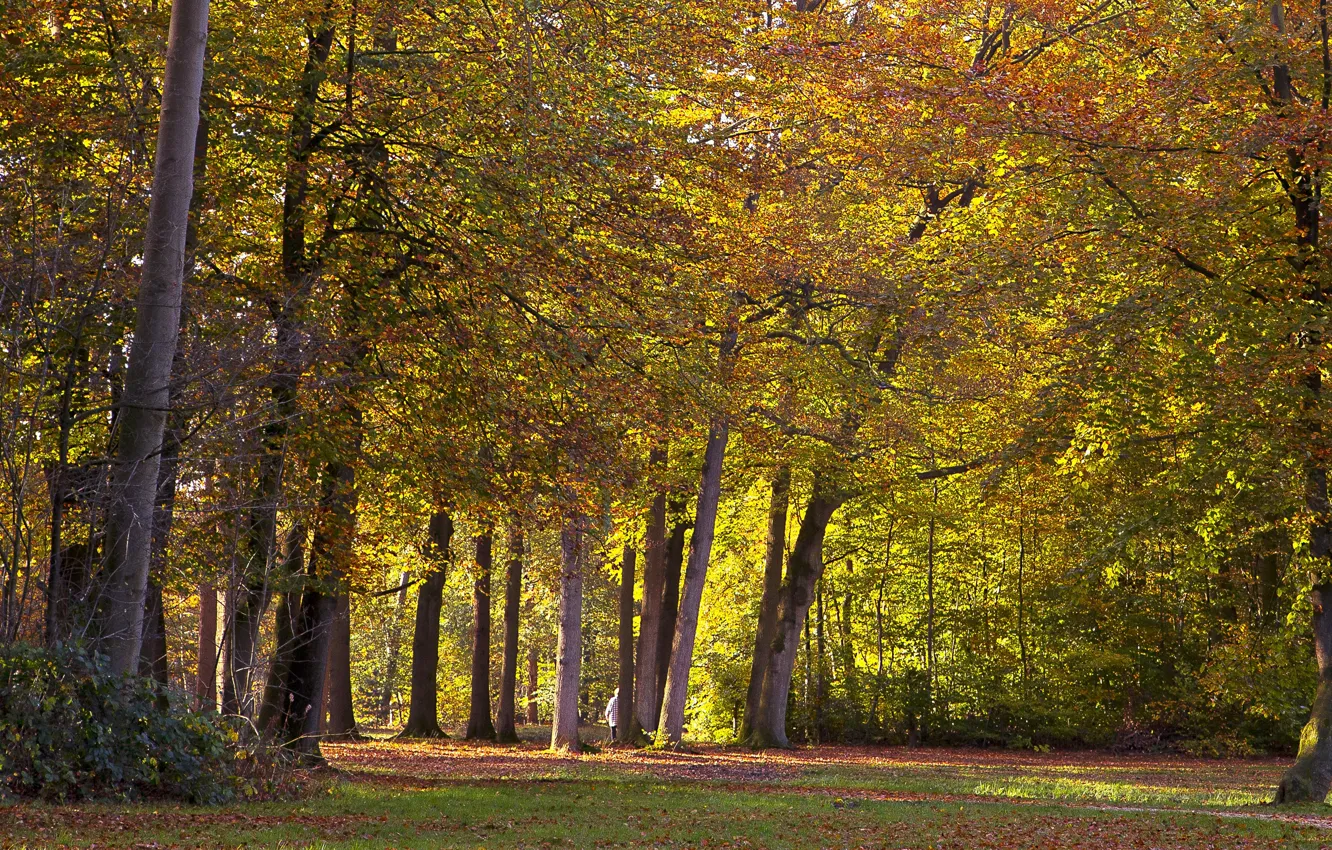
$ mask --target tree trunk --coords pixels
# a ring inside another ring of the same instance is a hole
[[[766,671],[777,622],[778,604],[785,558],[787,513],[789,509],[790,467],[784,464],[777,471],[772,480],[769,513],[769,522],[763,583],[749,683],[746,696],[745,712],[739,735],[740,741],[747,741],[751,735],[762,692],[764,675]]]
[[[725,419],[720,419],[711,426],[704,457],[694,531],[692,535],[690,552],[676,625],[666,685],[662,716],[658,728],[658,740],[679,744],[683,733],[685,704],[703,592],[708,568],[721,492],[722,471],[730,429]]]
[[[274,647],[267,678],[255,725],[261,734],[271,737],[279,732],[289,701],[288,683],[298,635],[301,598],[299,590],[293,589],[305,572],[305,554],[306,532],[304,525],[296,523],[287,531],[282,573],[284,585],[281,589],[274,625]]]
[[[337,602],[351,557],[356,519],[355,470],[350,464],[334,460],[326,468],[318,522],[313,538],[306,573],[306,585],[302,594],[288,682],[289,706],[285,720],[284,745],[292,749],[307,761],[323,762],[319,746],[323,713],[323,702]],[[359,451],[359,438],[350,453]]]
[[[828,523],[844,498],[833,490],[822,476],[816,474],[813,488],[788,565],[786,578],[780,590],[776,634],[773,641],[758,711],[754,719],[754,729],[748,743],[756,747],[790,747],[786,729],[786,710],[801,632],[805,624],[815,586],[823,571],[822,546]]]
[[[473,629],[469,719],[465,735],[466,740],[495,740],[496,732],[491,717],[489,688],[490,680],[491,583],[493,532],[489,528],[475,538],[476,572],[473,587]]]
[[[350,650],[351,632],[349,594],[344,590],[337,596],[327,662],[328,666],[326,693],[327,713],[326,738],[337,740],[357,740],[361,738],[355,719],[351,675],[351,655]]]
[[[199,586],[199,623],[195,688],[195,696],[199,710],[204,711],[216,710],[217,692],[216,683],[217,661],[217,597],[216,588],[210,584],[204,583]]]
[[[1297,760],[1283,776],[1275,795],[1275,803],[1324,802],[1332,782],[1332,617],[1324,610],[1332,600],[1332,588],[1324,574],[1311,590],[1314,646],[1319,672],[1319,680],[1309,719],[1302,730]],[[1316,306],[1312,325],[1299,335],[1309,341],[1311,350],[1322,347],[1324,307],[1329,296],[1319,269],[1322,171],[1307,162],[1304,149],[1294,146],[1287,151],[1288,173],[1283,180],[1292,208],[1297,256],[1289,258],[1304,277],[1302,295],[1305,303]],[[1320,414],[1322,384],[1320,356],[1310,364],[1304,378],[1307,394],[1304,400],[1307,435],[1311,445],[1305,467],[1306,506],[1312,518],[1309,529],[1309,555],[1325,569],[1332,555],[1332,508],[1328,496],[1327,468],[1315,460],[1317,449],[1324,443]],[[1285,110],[1296,103],[1290,70],[1284,63],[1273,64],[1273,90]],[[1270,7],[1272,27],[1284,37],[1286,28],[1283,0],[1272,0]],[[1328,108],[1326,93],[1321,111],[1325,114]],[[1326,17],[1322,26],[1326,45]]]
[[[537,693],[539,683],[538,679],[539,665],[539,653],[537,648],[534,644],[529,647],[528,658],[528,672],[526,720],[528,724],[535,725],[539,723],[539,717]]]
[[[446,512],[438,511],[430,519],[430,557],[442,564],[422,581],[419,590],[413,637],[413,651],[411,675],[411,692],[408,721],[398,737],[411,738],[440,738],[447,737],[439,727],[437,716],[437,677],[442,590],[446,579],[443,563],[446,559],[454,525]]]
[[[162,589],[156,577],[150,576],[145,603],[144,633],[142,639],[138,671],[140,676],[152,679],[160,684],[165,685],[169,683],[165,617]]]
[[[163,433],[168,412],[171,370],[178,339],[188,217],[193,185],[193,168],[207,36],[208,0],[177,0],[172,9],[155,166],[133,340],[118,419],[119,437],[113,473],[112,499],[107,521],[108,568],[102,638],[113,673],[130,674],[137,670],[143,631],[144,602],[150,563],[153,508],[156,498]]]
[[[685,536],[692,524],[681,515],[686,508],[679,501],[672,501],[670,511],[676,518],[665,546],[663,588],[661,610],[659,617],[655,663],[653,716],[659,725],[670,661],[672,644],[678,615],[681,574],[684,560]]]
[[[516,730],[516,682],[518,657],[519,621],[522,587],[522,572],[524,543],[521,530],[516,523],[509,529],[509,558],[506,568],[505,596],[503,630],[503,651],[499,700],[496,722],[496,740],[502,743],[517,743],[519,739]]]
[[[630,720],[630,740],[638,740],[646,733],[655,731],[658,719],[657,653],[663,608],[666,566],[666,542],[665,538],[666,500],[664,493],[657,493],[652,500],[645,535],[645,561],[635,676],[635,691],[633,695],[633,709]],[[665,453],[653,453],[659,464]]]
[[[622,743],[632,743],[636,737],[631,728],[632,724],[629,720],[633,713],[632,704],[634,681],[634,601],[636,552],[631,543],[626,543],[623,551],[622,570],[619,599],[619,669],[617,695],[617,711],[616,726],[617,740]]]
[[[583,533],[581,516],[567,520],[561,536],[561,569],[558,619],[559,625],[556,665],[556,681],[551,746],[554,750],[580,751],[578,706],[582,649],[581,642]]]
[[[316,276],[316,264],[310,260],[306,239],[309,151],[319,87],[333,39],[333,30],[327,26],[309,37],[299,96],[288,129],[289,151],[284,179],[281,224],[282,274],[288,291],[283,298],[270,300],[269,307],[275,326],[275,365],[269,376],[271,413],[263,425],[255,497],[249,511],[248,529],[245,536],[247,553],[241,579],[242,589],[231,604],[231,621],[228,625],[229,644],[223,686],[223,710],[230,714],[252,715],[251,683],[260,624],[271,598],[270,571],[276,559],[278,512],[282,494],[289,426],[297,412],[297,395],[305,357],[300,315]]]
[[[1297,761],[1283,775],[1274,800],[1277,804],[1304,802],[1323,803],[1332,787],[1332,611],[1327,610],[1332,604],[1332,584],[1319,584],[1312,589],[1310,598],[1313,610],[1313,631],[1319,680],[1310,718],[1302,730]]]

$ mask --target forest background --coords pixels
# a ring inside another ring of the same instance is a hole
[[[733,742],[759,726],[777,739],[1169,747],[1214,754],[1293,749],[1320,681],[1308,628],[1331,573],[1321,391],[1327,272],[1318,230],[1332,70],[1324,5],[1157,2],[648,4],[221,0],[212,5],[186,249],[185,294],[154,518],[142,670],[256,720],[307,596],[329,608],[327,730],[404,723],[438,603],[437,723],[474,726],[507,676],[542,721],[557,713],[557,656],[573,645],[579,710],[592,720],[622,677],[623,623],[669,636],[646,669],[658,693],[644,728],[674,696],[691,737]],[[0,21],[0,404],[0,642],[97,642],[113,564],[104,530],[115,511],[121,399],[135,314],[170,9],[153,2],[9,2]],[[765,645],[786,649],[758,678],[791,676],[790,699],[749,693]],[[519,562],[517,609],[507,614],[492,569]],[[489,639],[490,618],[513,621],[519,650]]]

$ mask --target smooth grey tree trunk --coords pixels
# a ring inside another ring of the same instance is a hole
[[[666,516],[666,498],[664,493],[658,493],[653,497],[646,526],[643,584],[633,699],[633,712],[631,720],[631,740],[636,740],[656,729],[658,718],[657,655],[665,580],[666,546],[665,534]]]
[[[580,750],[578,706],[582,651],[581,631],[582,599],[583,521],[580,515],[567,520],[561,536],[561,566],[555,694],[551,749],[576,752]]]
[[[636,738],[630,720],[633,714],[632,700],[634,683],[634,602],[636,551],[631,543],[626,543],[623,550],[621,583],[619,596],[618,671],[618,714],[616,725],[617,742],[632,743]]]
[[[787,703],[800,639],[814,595],[814,590],[823,571],[822,548],[828,524],[844,497],[830,487],[823,477],[816,474],[813,488],[787,568],[787,575],[779,594],[777,624],[763,683],[762,694],[748,743],[756,747],[790,747],[786,726]]]
[[[775,474],[771,486],[768,533],[763,583],[749,683],[746,698],[745,711],[739,735],[740,741],[747,741],[752,733],[755,717],[758,711],[773,640],[775,634],[786,547],[786,526],[789,507],[790,469],[788,465],[782,465]]]
[[[517,743],[519,739],[516,730],[516,681],[517,671],[524,542],[521,529],[515,524],[509,530],[509,557],[506,568],[505,597],[503,620],[503,648],[500,689],[496,723],[496,740],[502,743]]]
[[[702,596],[709,564],[721,491],[722,472],[729,435],[729,427],[725,418],[720,418],[711,425],[705,451],[694,527],[676,624],[661,716],[658,729],[658,741],[678,744],[683,737],[684,711]]]
[[[102,639],[113,672],[132,675],[137,669],[143,630],[144,602],[151,554],[153,506],[156,498],[163,433],[169,406],[170,378],[179,329],[189,207],[193,189],[194,161],[208,24],[209,0],[175,0],[172,9],[150,208],[146,230],[142,278],[136,301],[136,320],[118,423],[120,432],[113,474],[113,496],[107,520],[108,567]]]

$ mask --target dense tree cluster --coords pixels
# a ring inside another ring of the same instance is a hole
[[[1301,746],[1280,799],[1323,798],[1332,775],[1332,536],[1322,338],[1331,279],[1319,228],[1332,73],[1323,3],[1035,2],[518,3],[333,0],[287,4],[20,0],[0,20],[0,405],[0,642],[84,643],[108,654],[113,669],[170,681],[313,757],[321,735],[357,736],[357,721],[428,737],[455,723],[467,737],[514,739],[518,722],[550,722],[553,746],[571,748],[618,684],[623,742],[708,737],[765,746],[838,739],[1189,747],[1210,752]]]

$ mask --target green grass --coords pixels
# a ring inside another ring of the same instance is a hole
[[[1107,810],[1095,806],[1232,806],[1255,802],[1266,776],[1220,761],[1209,774],[1208,767],[1136,764],[1120,769],[1112,763],[989,763],[982,757],[957,756],[886,759],[883,763],[802,763],[800,753],[770,761],[742,761],[727,752],[689,757],[701,769],[730,758],[735,766],[783,764],[785,773],[750,783],[729,776],[705,781],[684,779],[667,769],[684,761],[644,762],[654,756],[620,753],[575,760],[559,760],[531,750],[383,747],[337,749],[351,771],[308,799],[285,803],[253,803],[206,809],[165,805],[13,805],[0,808],[0,847],[102,847],[537,848],[555,847],[788,848],[975,848],[1124,847],[1311,848],[1332,846],[1332,828],[1266,819],[1271,810],[1246,807],[1224,813]],[[1304,814],[1327,815],[1328,807],[1307,807]],[[668,767],[645,775],[644,764]],[[485,778],[487,772],[521,778]]]

